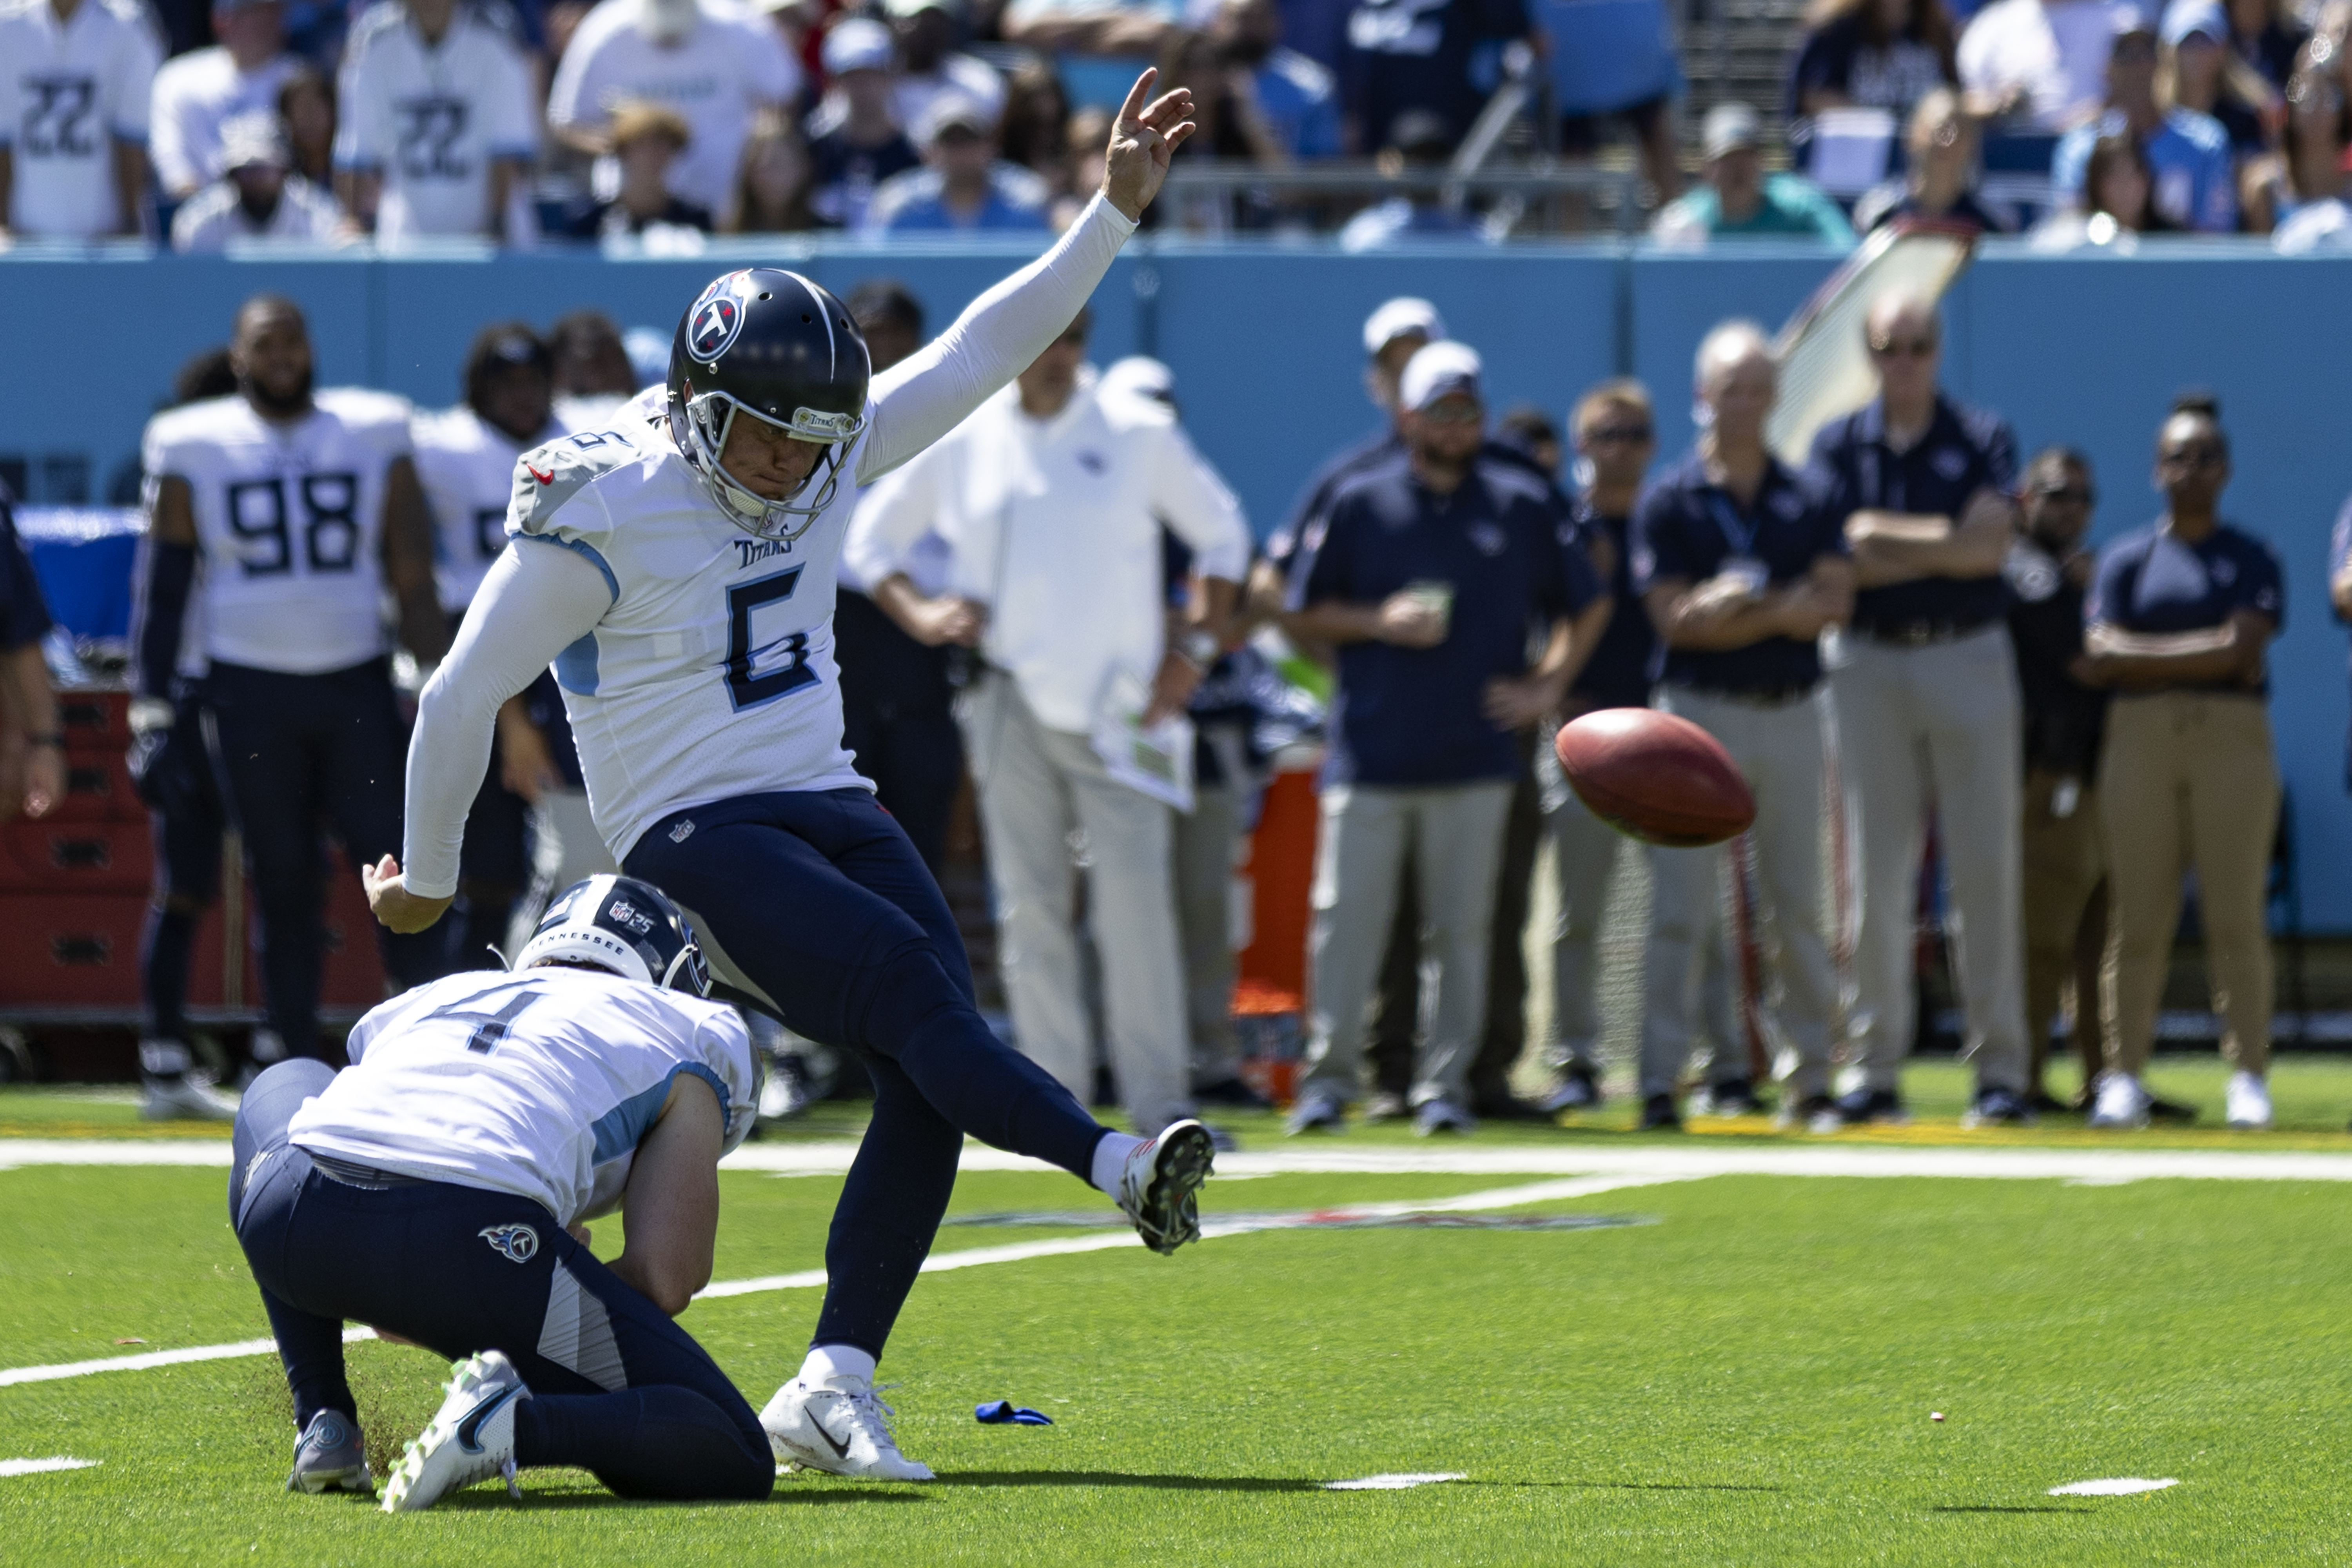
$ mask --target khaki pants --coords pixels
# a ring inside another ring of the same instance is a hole
[[[1372,994],[1397,900],[1400,874],[1409,855],[1414,866],[1421,905],[1421,1005],[1425,1022],[1423,1044],[1416,1053],[1412,1098],[1415,1105],[1437,1098],[1467,1108],[1468,1073],[1484,1023],[1489,938],[1510,781],[1426,787],[1337,785],[1325,791],[1312,898],[1310,1069],[1303,1085],[1346,1101],[1359,1098],[1367,1005]]]
[[[1827,758],[1835,733],[1828,692],[1818,689],[1807,700],[1771,706],[1676,687],[1661,687],[1656,706],[1698,723],[1722,742],[1752,787],[1759,813],[1748,836],[1756,863],[1758,890],[1777,933],[1775,1042],[1783,1059],[1780,1076],[1799,1099],[1828,1093],[1831,1074],[1830,1041],[1838,990],[1828,942],[1829,904],[1825,865]],[[1676,1092],[1696,1031],[1703,959],[1729,919],[1731,860],[1727,845],[1700,848],[1652,848],[1654,899],[1640,1062],[1640,1091],[1644,1098]]]
[[[2072,813],[2061,818],[2051,808],[2063,777],[2048,770],[2032,769],[2026,775],[2021,829],[2027,1032],[2031,1054],[2030,1084],[2041,1087],[2047,1047],[2070,981],[2074,991],[2074,1040],[2087,1088],[2103,1068],[2105,1032],[2098,976],[2108,929],[2105,852],[2097,790],[2085,781],[2076,781],[2080,795]]]
[[[1171,868],[1185,987],[1190,1082],[1195,1091],[1221,1085],[1239,1077],[1239,1045],[1231,1010],[1236,966],[1231,942],[1234,860],[1245,796],[1240,784],[1197,785],[1193,812],[1174,817]]]
[[[993,671],[965,693],[959,712],[973,772],[1000,925],[1000,963],[1017,1046],[1085,1103],[1093,1100],[1093,1048],[1075,926],[1075,878],[1081,864],[1088,879],[1090,921],[1101,964],[1110,1061],[1124,1108],[1139,1135],[1150,1136],[1190,1111],[1183,987],[1171,883],[1171,808],[1111,779],[1087,737],[1043,727],[1010,678]]]
[[[2226,1020],[2221,1052],[2238,1068],[2262,1075],[2268,1067],[2273,983],[2263,898],[2281,799],[2266,706],[2259,696],[2173,691],[2117,697],[2111,706],[2099,783],[2111,897],[2111,927],[2102,974],[2108,1069],[2136,1075],[2146,1068],[2179,920],[2184,873],[2196,871],[2214,1009]]]
[[[2004,626],[1996,625],[1948,642],[1897,647],[1850,633],[1842,637],[1843,658],[1831,678],[1858,897],[1852,1028],[1869,1089],[1895,1090],[1915,1035],[1916,913],[1927,814],[1935,812],[1950,898],[1952,966],[1966,1020],[1963,1057],[1973,1060],[1979,1088],[2023,1089],[2028,1070],[2021,930],[2020,811],[2021,725],[2011,645]]]

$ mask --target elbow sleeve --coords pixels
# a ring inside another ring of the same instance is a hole
[[[146,581],[140,605],[140,624],[133,640],[137,661],[136,688],[141,696],[167,697],[178,661],[186,610],[195,572],[196,552],[192,545],[150,542]]]

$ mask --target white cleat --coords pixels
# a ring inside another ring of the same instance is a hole
[[[2110,1071],[2102,1077],[2093,1109],[2085,1122],[2089,1127],[2103,1129],[2143,1129],[2148,1124],[2150,1097],[2136,1076]]]
[[[515,1406],[530,1394],[512,1364],[500,1352],[488,1351],[453,1364],[444,1403],[419,1437],[408,1443],[387,1479],[380,1503],[384,1511],[411,1511],[430,1508],[448,1493],[487,1479],[503,1477],[512,1496],[520,1497],[515,1486]]]
[[[871,1384],[862,1378],[841,1376],[813,1384],[796,1377],[780,1387],[759,1417],[776,1458],[793,1468],[804,1468],[855,1479],[924,1482],[935,1479],[931,1468],[901,1455],[888,1424],[895,1412],[879,1399]]]
[[[2231,1128],[2243,1130],[2265,1130],[2273,1124],[2273,1109],[2265,1080],[2252,1072],[2241,1070],[2232,1074],[2226,1088],[2226,1121]]]
[[[1118,1206],[1132,1222],[1148,1247],[1164,1256],[1200,1237],[1196,1194],[1212,1171],[1214,1151],[1213,1136],[1199,1121],[1186,1118],[1170,1124],[1154,1137],[1136,1146],[1127,1156],[1115,1196]]]
[[[232,1121],[237,1114],[237,1102],[215,1089],[194,1069],[188,1072],[163,1077],[146,1078],[141,1112],[142,1119],[152,1121],[183,1120]]]

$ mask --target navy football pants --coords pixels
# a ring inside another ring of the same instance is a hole
[[[541,1205],[509,1194],[438,1182],[362,1187],[329,1177],[286,1138],[290,1117],[335,1076],[323,1062],[293,1058],[265,1070],[245,1094],[235,1128],[229,1210],[268,1314],[293,1395],[298,1430],[323,1407],[359,1420],[344,1372],[341,1330],[347,1319],[385,1330],[455,1361],[490,1349],[507,1354],[533,1394],[515,1406],[518,1466],[579,1466],[622,1497],[680,1500],[765,1499],[772,1487],[775,1461],[754,1411],[695,1341],[567,1235]],[[502,1252],[486,1232],[509,1238]]]
[[[292,675],[215,663],[206,687],[215,752],[253,875],[268,1019],[291,1055],[317,1056],[324,865],[319,842],[322,817],[342,845],[353,869],[401,850],[405,747],[386,660],[317,675]],[[448,937],[444,931],[399,936],[377,927],[385,970],[404,990],[438,976]]]
[[[977,1012],[967,956],[943,895],[905,834],[864,788],[746,796],[677,813],[648,828],[624,861],[629,874],[655,883],[705,919],[729,956],[779,1005],[785,1026],[817,1041],[861,1049],[875,1084],[874,1111],[828,1231],[826,1299],[812,1342],[850,1344],[878,1357],[928,1253],[950,1196],[963,1135],[1050,1162],[1086,1180],[1103,1129],[1051,1075],[997,1039]]]

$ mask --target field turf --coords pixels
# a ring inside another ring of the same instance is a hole
[[[2249,1563],[2352,1560],[2341,1495],[2352,1452],[2344,1410],[2352,1262],[2343,1183],[2151,1180],[2112,1186],[2011,1180],[1738,1176],[1629,1188],[1537,1205],[1529,1213],[1633,1216],[1652,1223],[1593,1229],[1288,1229],[1213,1238],[1167,1260],[1136,1247],[992,1264],[926,1278],[885,1361],[903,1446],[942,1473],[928,1487],[784,1477],[764,1506],[630,1506],[574,1472],[525,1472],[521,1505],[486,1486],[422,1516],[390,1519],[358,1501],[282,1492],[290,1434],[281,1377],[267,1355],[0,1387],[0,1460],[72,1455],[97,1468],[0,1478],[0,1563]],[[0,1171],[0,1368],[260,1338],[268,1330],[224,1215],[219,1169],[37,1165]],[[724,1173],[719,1280],[816,1268],[837,1178]],[[818,1293],[797,1289],[698,1301],[684,1320],[758,1405],[799,1361]],[[1524,1176],[1280,1174],[1211,1184],[1207,1214],[1430,1200],[1518,1184]],[[2168,1135],[2199,1148],[2351,1150],[2352,1069],[2288,1061],[2276,1084],[2287,1131]],[[369,1342],[351,1349],[370,1446],[383,1457],[431,1414],[443,1366],[423,1352]],[[128,1134],[124,1105],[86,1094],[0,1093],[0,1122],[19,1135]],[[958,1214],[1087,1209],[1090,1194],[1055,1174],[967,1173]],[[2052,1497],[2058,1484],[2119,1476],[2179,1479],[2169,1489],[2119,1498]],[[938,1250],[1024,1244],[1076,1231],[949,1226]],[[972,1405],[1003,1396],[1049,1413],[1053,1428],[980,1426]],[[1327,1491],[1329,1481],[1414,1471],[1466,1478],[1401,1491]],[[2159,1070],[2157,1083],[2218,1105],[2219,1074],[2201,1062]],[[1603,1118],[1591,1131],[1485,1132],[1476,1141],[1625,1142]],[[1918,1068],[1913,1098],[1927,1110],[1958,1095],[1950,1069]],[[1245,1121],[1253,1151],[1278,1147],[1265,1122]],[[1429,1148],[1382,1131],[1350,1137]]]

